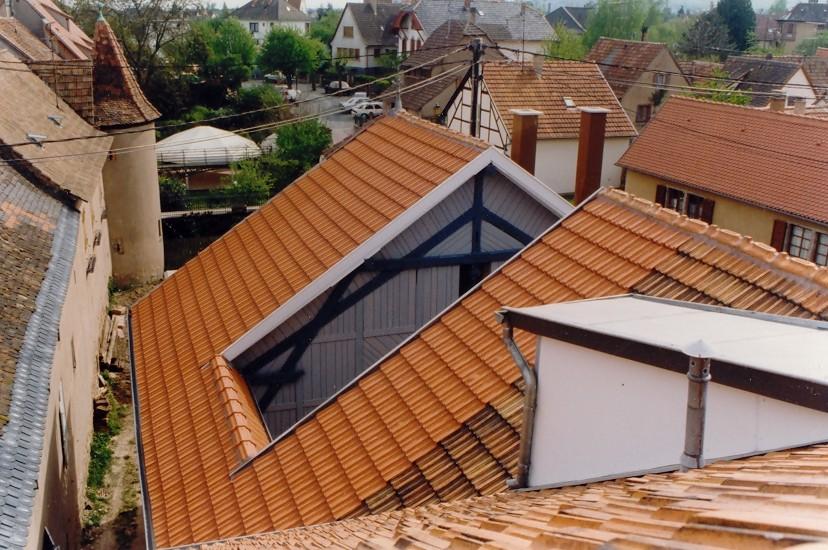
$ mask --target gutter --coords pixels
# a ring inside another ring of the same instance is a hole
[[[502,338],[510,354],[520,370],[525,383],[522,426],[521,425],[519,456],[517,472],[515,477],[507,481],[507,486],[511,489],[520,489],[528,487],[528,478],[531,459],[531,453],[537,397],[537,379],[536,372],[526,360],[516,343],[514,339],[513,327],[506,311],[500,310],[495,314],[497,319],[503,326]]]
[[[127,328],[129,348],[130,370],[130,376],[133,410],[133,419],[138,461],[139,477],[141,488],[141,497],[144,526],[145,543],[148,550],[153,550],[155,546],[152,525],[152,519],[148,488],[145,476],[145,463],[140,422],[140,409],[136,376],[132,326],[131,317],[132,312],[131,307],[127,313]]]

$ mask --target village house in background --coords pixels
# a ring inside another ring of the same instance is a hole
[[[826,162],[825,139],[828,134],[828,120],[684,98],[671,98],[618,162],[626,171],[626,189],[637,196],[659,203],[694,218],[745,234],[796,257],[824,265],[828,265],[828,202],[823,199],[828,191],[828,166]]]
[[[383,66],[381,56],[387,54],[396,54],[399,39],[396,33],[399,27],[395,26],[401,9],[401,5],[375,0],[367,0],[362,3],[349,2],[345,5],[330,45],[332,58],[349,69],[359,72],[371,72]],[[420,43],[414,46],[419,47]]]
[[[251,0],[242,6],[232,11],[232,16],[238,19],[244,28],[250,32],[257,44],[261,45],[269,31],[275,28],[291,29],[301,33],[307,32],[310,26],[311,18],[305,11],[304,0]]]
[[[5,17],[13,17],[25,26],[42,43],[48,45],[58,58],[66,60],[88,60],[92,58],[94,49],[93,42],[74,21],[74,20],[51,0],[4,0],[0,5],[0,14]]]
[[[828,3],[820,3],[816,0],[811,0],[806,3],[800,3],[795,6],[784,16],[777,20],[778,26],[778,43],[785,53],[793,53],[804,40],[815,37],[819,32],[825,32],[828,25]]]
[[[0,189],[0,284],[2,288],[0,362],[4,378],[0,400],[0,477],[3,490],[0,500],[0,538],[5,548],[28,548],[77,547],[92,432],[93,397],[98,387],[98,348],[108,304],[108,281],[112,273],[102,171],[113,139],[89,125],[32,72],[4,50],[0,54],[0,93],[3,97],[0,130],[0,141],[5,144]]]
[[[638,133],[595,64],[565,61],[545,61],[543,56],[535,56],[533,62],[521,63],[506,61],[484,63],[477,101],[473,100],[472,80],[467,76],[450,99],[443,116],[446,125],[450,128],[466,134],[471,134],[472,107],[478,105],[477,136],[508,154],[512,150],[515,128],[513,109],[530,109],[539,112],[535,160],[537,177],[557,193],[572,194],[575,189],[582,107],[606,109],[606,126],[601,175],[601,186],[619,186],[621,182],[621,169],[614,164],[628,148],[631,140]]]
[[[560,6],[546,15],[545,18],[553,28],[560,24],[570,31],[577,34],[582,34],[586,31],[587,21],[591,13],[595,10],[595,6]]]
[[[730,87],[735,90],[743,91],[750,94],[750,105],[756,107],[766,107],[770,104],[772,97],[780,95],[784,97],[788,106],[793,106],[796,100],[804,100],[806,107],[814,104],[817,100],[817,95],[806,69],[798,62],[776,60],[758,57],[740,56],[731,56],[723,63],[723,70],[727,76],[735,81]]]
[[[659,43],[600,38],[587,55],[585,61],[597,63],[602,73],[620,101],[623,108],[639,129],[647,123],[663,102],[671,93],[671,89],[685,87],[689,84],[682,74],[679,63],[665,44]]]

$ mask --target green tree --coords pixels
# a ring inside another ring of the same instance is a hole
[[[321,154],[331,143],[331,134],[330,129],[316,119],[283,126],[278,130],[276,143],[278,155],[284,160],[296,160],[304,171],[317,164]]]
[[[815,55],[817,48],[828,48],[828,32],[822,32],[811,38],[804,39],[796,48],[797,53],[804,55],[811,56]]]
[[[255,205],[263,203],[270,195],[270,187],[268,181],[268,174],[262,170],[259,162],[255,159],[241,161],[232,165],[232,174],[229,179],[228,185],[222,188],[222,193],[227,196],[228,200],[235,205]]]
[[[700,58],[712,55],[716,55],[723,59],[734,46],[730,41],[728,29],[723,20],[715,10],[711,10],[695,20],[691,27],[684,32],[678,44],[678,51],[691,58]]]
[[[320,48],[314,42],[319,42],[308,38],[291,29],[279,28],[274,28],[267,34],[259,54],[258,64],[261,69],[268,72],[278,70],[285,74],[289,86],[292,85],[293,80],[299,72],[312,72],[316,70],[322,61]]]
[[[665,43],[674,52],[679,46],[685,33],[694,25],[696,18],[688,17],[672,17],[653,26],[649,29],[648,40],[652,41]]]
[[[588,18],[586,31],[583,36],[584,45],[590,49],[600,37],[616,38],[631,40],[638,40],[648,32],[649,28],[657,24],[662,20],[665,9],[665,0],[598,0],[596,7]]]
[[[237,19],[226,17],[198,21],[192,25],[191,32],[201,37],[191,37],[194,42],[206,44],[206,59],[201,59],[202,49],[198,47],[191,52],[196,54],[196,58],[190,61],[200,65],[200,74],[209,82],[230,90],[237,90],[243,81],[250,77],[256,56],[256,44],[249,32],[245,29]]]
[[[313,21],[310,26],[309,36],[325,45],[329,45],[334,36],[338,23],[343,10],[336,10],[329,8],[324,10],[320,10],[320,14],[317,20]]]
[[[703,79],[694,83],[694,85],[699,91],[690,96],[713,101],[738,105],[747,105],[750,101],[750,97],[746,94],[737,90],[731,89],[731,82],[728,80],[729,76],[726,72],[720,69],[714,69],[711,74],[711,79]]]
[[[744,51],[748,49],[752,46],[752,39],[755,28],[755,14],[750,0],[719,0],[715,10],[721,18],[728,30],[729,41],[740,51]]]
[[[773,15],[784,15],[787,11],[787,0],[774,0],[771,4],[768,9],[768,14]]]
[[[561,23],[557,23],[554,29],[558,39],[547,41],[544,45],[544,53],[553,58],[563,59],[580,60],[586,55],[587,50],[581,35],[572,31]]]

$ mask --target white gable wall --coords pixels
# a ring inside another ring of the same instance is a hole
[[[530,486],[567,485],[589,480],[612,478],[645,471],[677,469],[684,445],[688,378],[684,375],[547,338],[538,338],[538,371],[539,387],[529,480]],[[708,388],[704,457],[707,462],[726,458],[800,446],[828,440],[828,414],[716,384],[715,360],[711,370],[713,379]]]
[[[791,78],[786,85],[782,88],[782,92],[786,95],[786,98],[805,98],[806,106],[810,106],[817,102],[816,95],[803,69],[801,67]]]

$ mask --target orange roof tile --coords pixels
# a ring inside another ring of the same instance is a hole
[[[525,108],[538,110],[543,113],[539,118],[538,139],[578,138],[580,125],[580,112],[576,107],[600,107],[609,109],[606,124],[606,137],[626,137],[638,134],[596,64],[564,61],[548,61],[544,63],[540,79],[536,74],[532,63],[505,62],[488,62],[483,70],[485,84],[508,130],[512,131],[512,116],[510,109]],[[577,106],[569,109],[564,102],[564,97],[571,98]]]
[[[652,548],[699,549],[705,547],[757,547],[774,541],[785,546],[815,542],[828,542],[828,492],[828,445],[820,445],[718,463],[684,473],[654,474],[565,488],[504,493],[448,503],[434,504],[313,526],[204,544],[199,548],[214,550],[243,550],[261,548],[446,548],[463,547],[509,548],[592,547],[606,543],[613,548]]]
[[[609,82],[616,95],[621,98],[626,92],[641,76],[660,53],[669,50],[665,43],[647,42],[609,38],[602,37],[597,41],[584,60],[591,63],[598,63],[601,71]]]
[[[799,116],[686,98],[670,98],[618,162],[622,167],[766,208],[828,225],[828,151],[828,120]]]
[[[828,317],[828,269],[797,261],[747,238],[704,224],[617,191],[603,190],[399,347],[307,419],[235,471],[229,458],[236,444],[229,426],[206,422],[200,412],[210,400],[207,389],[190,374],[212,358],[208,351],[219,349],[241,329],[211,303],[230,300],[216,275],[208,285],[203,274],[230,269],[227,262],[204,265],[217,252],[209,249],[134,308],[132,316],[139,415],[153,536],[158,546],[190,543],[329,521],[502,491],[516,466],[522,405],[520,374],[503,346],[494,313],[504,303],[518,307],[631,292],[803,317]],[[258,215],[241,224],[231,235],[285,206],[279,196]],[[533,335],[518,331],[517,342],[531,359]],[[246,276],[234,292],[236,302],[254,278],[248,267],[239,267]],[[231,250],[241,259],[253,236],[233,243]],[[397,122],[386,118],[370,128],[389,133]],[[264,277],[260,285],[282,281],[275,269]],[[225,237],[211,248],[227,247],[233,237]],[[294,245],[299,263],[310,255]],[[320,167],[306,176],[313,180]]]

